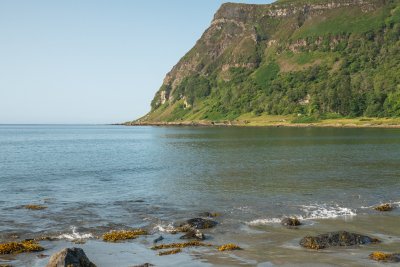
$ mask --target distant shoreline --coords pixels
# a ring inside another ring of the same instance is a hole
[[[389,128],[400,129],[400,122],[395,124],[393,123],[386,123],[378,119],[377,121],[363,121],[358,119],[358,121],[354,121],[354,119],[347,119],[350,121],[347,122],[342,119],[338,120],[324,120],[319,122],[307,123],[278,122],[264,121],[224,121],[220,122],[210,121],[184,121],[162,122],[132,122],[120,124],[117,125],[134,126],[166,126],[177,127],[181,126],[188,127],[186,126],[199,127],[275,127],[308,128],[310,127],[315,128]]]

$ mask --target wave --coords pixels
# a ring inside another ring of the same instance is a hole
[[[316,204],[312,205],[304,205],[298,206],[302,212],[302,214],[289,215],[278,218],[261,218],[253,220],[246,224],[254,226],[261,225],[276,224],[280,223],[283,218],[288,217],[295,217],[299,219],[299,220],[310,221],[317,219],[328,219],[342,217],[351,217],[357,215],[356,210],[344,207],[340,207],[339,205],[332,205],[330,206],[326,204]]]
[[[154,229],[152,230],[160,232],[165,232],[169,233],[177,231],[176,230],[176,228],[171,224],[166,225],[160,224],[158,224],[152,228]]]
[[[93,235],[90,233],[79,233],[76,228],[77,227],[73,226],[71,227],[72,233],[68,233],[62,234],[57,237],[59,239],[66,239],[71,241],[85,239],[93,238]]]

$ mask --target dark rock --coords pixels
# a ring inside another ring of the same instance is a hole
[[[153,264],[149,263],[144,263],[144,264],[132,266],[133,267],[148,267],[155,266]]]
[[[36,256],[39,258],[40,258],[40,259],[49,257],[49,255],[44,254],[40,254]]]
[[[281,224],[285,226],[297,226],[301,225],[300,219],[299,221],[297,218],[291,218],[287,217],[289,218],[285,218],[281,220]]]
[[[163,236],[159,236],[159,237],[153,240],[153,243],[156,243],[161,241],[165,238]]]
[[[218,217],[219,215],[220,214],[213,212],[215,213],[209,212],[202,212],[197,216],[204,217],[210,217],[208,218]]]
[[[91,262],[87,257],[83,250],[80,248],[66,248],[52,255],[46,267],[96,267],[96,265]]]
[[[300,245],[306,248],[315,249],[322,249],[330,247],[347,246],[353,246],[357,245],[375,243],[381,242],[377,239],[366,236],[348,232],[344,231],[337,231],[339,232],[334,232],[323,234],[316,236],[307,236],[300,240]]]
[[[388,203],[385,204],[382,204],[375,207],[374,208],[375,210],[380,211],[389,211],[393,210],[394,207],[392,207],[394,206]]]
[[[215,221],[210,220],[201,218],[195,218],[193,219],[187,220],[187,224],[191,227],[195,228],[196,229],[206,229],[211,228],[217,225],[218,223]]]
[[[184,235],[179,238],[181,239],[190,239],[205,240],[205,235],[198,230],[192,230],[188,232]]]

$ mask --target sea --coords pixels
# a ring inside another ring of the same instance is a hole
[[[46,249],[42,252],[7,255],[0,255],[0,264],[10,264],[14,266],[46,266],[52,253],[66,247],[81,247],[96,266],[126,267],[149,263],[159,266],[379,266],[368,257],[373,250],[400,254],[400,129],[366,128],[217,127],[186,127],[90,125],[0,125],[0,243],[48,237],[39,243]],[[182,242],[173,228],[188,219],[199,217],[204,212],[216,213],[217,226],[203,231],[210,247],[187,247],[180,254],[160,256],[152,248],[154,239],[163,236],[162,244]],[[298,244],[302,237],[340,230],[353,232],[381,239],[382,243],[345,248],[330,248],[316,251],[303,248]],[[101,237],[106,231],[145,228],[150,234],[133,240],[114,243],[103,242]],[[297,217],[302,223],[300,227],[289,228],[279,224],[284,217]],[[221,252],[216,247],[228,243],[238,244],[242,250]],[[372,208],[383,203],[391,203],[395,209],[389,212],[378,212]],[[31,204],[45,206],[44,210],[29,210],[24,207]]]

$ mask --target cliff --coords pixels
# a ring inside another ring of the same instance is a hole
[[[286,114],[297,114],[301,116],[400,116],[400,0],[282,0],[273,4],[261,5],[226,3],[220,7],[210,25],[195,45],[172,69],[166,76],[161,87],[151,103],[151,111],[138,121],[220,120],[232,120],[246,113],[279,115]]]

